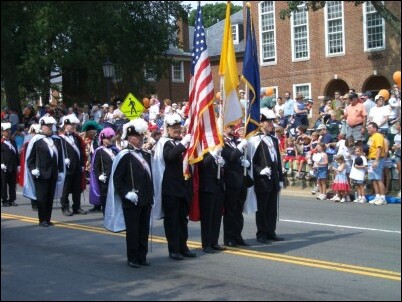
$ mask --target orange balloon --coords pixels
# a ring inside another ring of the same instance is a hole
[[[216,93],[216,98],[217,100],[221,100],[221,93],[219,92]]]
[[[388,90],[384,89],[383,89],[379,91],[378,95],[382,96],[384,99],[384,101],[387,101],[389,99],[390,95]]]
[[[145,108],[148,109],[150,106],[150,100],[147,98],[143,98],[142,102]]]
[[[274,91],[272,87],[267,87],[269,88],[266,88],[265,94],[268,96],[272,96]]]
[[[400,89],[401,87],[401,71],[396,71],[395,73],[394,71],[393,78],[394,82],[399,86]]]

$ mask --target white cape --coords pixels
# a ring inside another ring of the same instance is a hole
[[[254,184],[253,186],[247,189],[247,195],[243,210],[243,213],[248,214],[256,212],[258,210],[257,205],[257,201],[256,194],[254,188]],[[253,158],[258,147],[261,142],[261,138],[259,134],[250,138],[248,142],[247,157],[249,157],[250,165],[250,171],[248,171],[250,177],[253,179]]]
[[[104,227],[108,230],[112,232],[120,232],[125,230],[126,228],[123,211],[122,205],[122,201],[119,195],[115,192],[114,183],[114,173],[117,166],[122,157],[130,151],[128,149],[124,149],[118,153],[113,161],[110,177],[107,196],[106,203],[104,221]]]
[[[30,170],[27,164],[27,161],[32,151],[34,143],[47,136],[41,134],[37,134],[31,138],[28,144],[25,159],[24,175],[24,179],[23,196],[33,200],[37,200],[34,180]],[[62,193],[64,185],[66,170],[65,172],[64,157],[64,150],[62,146],[62,151],[63,171],[61,179],[57,181],[55,193],[54,198],[61,198]],[[52,136],[58,139],[61,139],[56,136]]]
[[[165,143],[171,140],[171,138],[161,137],[156,144],[155,151],[152,163],[153,178],[154,194],[154,203],[152,211],[152,219],[163,219],[164,215],[162,207],[162,185],[163,177],[165,169],[165,161],[163,155],[163,151]]]

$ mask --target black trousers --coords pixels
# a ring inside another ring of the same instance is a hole
[[[168,247],[169,253],[181,253],[186,252],[189,250],[187,246],[188,234],[188,205],[186,199],[179,197],[172,196],[162,195],[162,205],[164,213],[164,225],[165,233],[168,243]]]
[[[100,199],[101,203],[101,207],[103,214],[105,213],[106,199],[107,199],[108,185],[109,182],[107,181],[106,183],[100,182],[99,181],[100,195],[101,193]],[[100,206],[96,206],[94,207],[98,207]]]
[[[10,203],[16,200],[16,171],[10,172],[5,172],[1,169],[1,196],[2,202],[3,204],[8,203]],[[7,189],[8,186],[8,191]]]
[[[224,194],[223,190],[220,189],[213,193],[207,192],[200,192],[200,206],[201,228],[201,232],[202,246],[203,248],[215,246],[218,242],[222,217],[223,204]]]
[[[256,193],[258,211],[257,209],[256,215],[257,235],[256,233],[257,238],[263,238],[267,236],[275,236],[276,227],[277,219],[277,203],[278,191],[272,191],[270,192],[262,192]]]
[[[223,218],[224,238],[225,243],[231,241],[235,243],[242,240],[241,233],[243,229],[244,222],[243,213],[242,215],[245,200],[244,199],[244,194],[242,194],[242,189],[226,188],[224,202],[224,214]]]
[[[39,222],[51,222],[51,217],[54,197],[57,179],[44,180],[35,180],[35,186],[37,199],[38,213]]]
[[[150,223],[151,205],[146,205],[142,206],[138,206],[127,208],[123,207],[123,211],[126,227],[126,238],[127,256],[127,260],[133,262],[142,261],[146,261],[146,256],[148,252],[148,237],[149,235]]]
[[[81,203],[80,199],[81,195],[81,182],[82,174],[80,173],[74,173],[76,174],[66,175],[62,195],[60,201],[62,209],[62,210],[70,208],[69,207],[69,201],[68,197],[71,192],[72,195],[72,200],[73,204],[72,207],[73,211],[77,210],[81,207]]]

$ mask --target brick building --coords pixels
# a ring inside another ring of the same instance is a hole
[[[368,1],[356,7],[353,2],[328,1],[325,8],[316,12],[306,11],[302,8],[291,19],[283,20],[279,18],[280,10],[287,7],[287,1],[252,1],[252,14],[255,27],[260,66],[261,87],[274,87],[276,96],[283,96],[287,90],[293,95],[301,91],[306,98],[315,99],[313,111],[317,114],[319,105],[318,98],[333,97],[334,91],[338,90],[342,93],[347,93],[350,88],[354,88],[358,93],[370,90],[390,89],[393,83],[392,77],[394,72],[400,69],[401,64],[400,49],[400,36],[382,19]],[[161,98],[169,97],[176,101],[188,98],[188,83],[191,53],[193,28],[182,25],[181,36],[184,45],[183,50],[170,51],[176,60],[176,65],[170,73],[170,78],[161,80],[155,85]],[[219,87],[219,79],[218,72],[224,20],[206,29],[207,41],[216,91]],[[239,73],[241,73],[244,50],[244,35],[245,11],[232,15],[231,20],[235,38],[235,47]],[[384,1],[386,7],[400,19],[401,3],[392,1]],[[183,82],[177,81],[179,72],[182,72]]]

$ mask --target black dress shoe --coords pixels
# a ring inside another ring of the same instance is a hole
[[[269,243],[268,239],[264,237],[259,237],[258,236],[257,241],[261,243],[266,243],[264,244]]]
[[[40,222],[39,225],[41,227],[49,227],[49,224],[46,222]]]
[[[232,247],[236,247],[237,246],[235,242],[233,241],[230,241],[223,243],[227,246]]]
[[[193,252],[189,251],[187,251],[182,253],[181,252],[182,256],[186,257],[193,258],[197,257],[197,254]]]
[[[73,214],[69,209],[65,209],[63,210],[62,211],[63,215],[66,216],[72,216]]]
[[[273,236],[267,236],[268,241],[269,240],[276,241],[284,241],[284,239],[285,238],[281,237],[275,235]]]
[[[170,253],[169,256],[171,259],[176,260],[183,260],[184,258],[181,254],[177,253]]]
[[[48,222],[46,223],[50,226],[54,226],[55,224],[52,222]]]
[[[10,206],[17,206],[19,205],[14,202],[16,201],[12,201],[8,204],[10,204]]]
[[[3,207],[10,207],[10,204],[8,203],[4,203],[3,201]]]
[[[137,263],[132,261],[129,261],[127,262],[128,266],[129,266],[133,268],[140,268],[141,266]]]
[[[217,244],[215,245],[214,246],[213,244],[212,249],[219,251],[223,251],[227,249],[226,248],[221,246]]]
[[[88,210],[88,212],[92,213],[97,212],[101,212],[102,210],[100,205],[96,206],[94,206],[94,207]]]
[[[79,208],[79,209],[73,211],[73,214],[77,214],[86,215],[87,213],[87,211],[82,210],[84,209]]]
[[[138,261],[139,265],[142,266],[151,266],[151,263],[148,261],[146,260],[142,260],[144,261]]]
[[[236,240],[236,244],[242,246],[248,246],[248,244],[243,240]]]
[[[210,253],[211,254],[216,253],[216,251],[210,247],[206,247],[202,249],[204,250],[203,251],[206,253]]]

